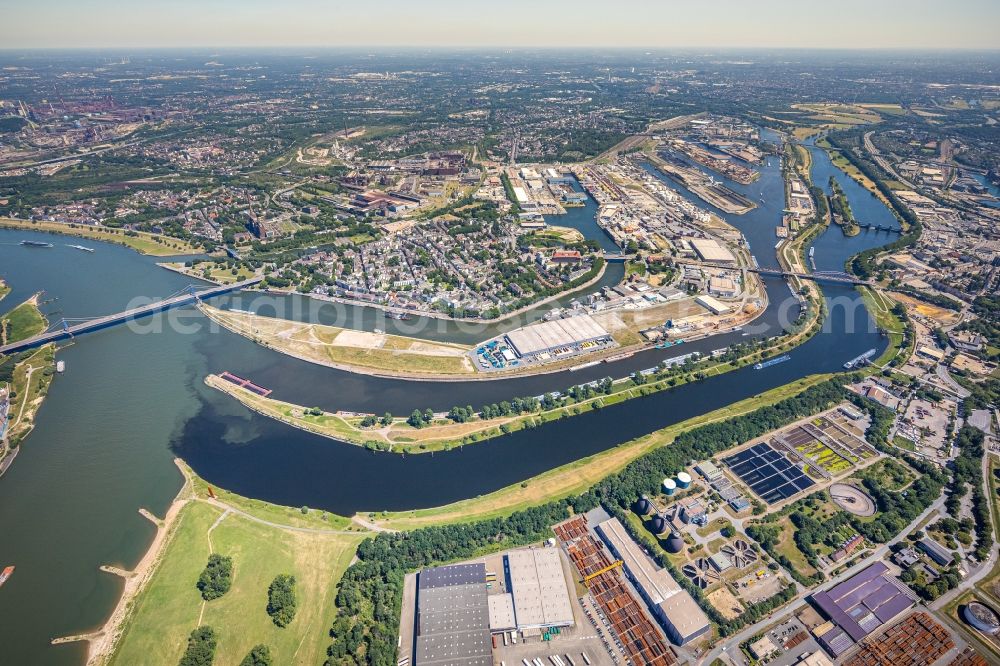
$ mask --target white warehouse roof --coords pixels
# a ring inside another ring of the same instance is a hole
[[[589,315],[583,314],[567,318],[538,323],[523,327],[507,334],[507,338],[521,356],[547,351],[561,347],[599,339],[608,336],[608,332]]]
[[[521,629],[537,627],[566,626],[574,624],[574,617],[568,589],[558,549],[554,548],[534,548],[510,551],[506,557],[517,627]]]

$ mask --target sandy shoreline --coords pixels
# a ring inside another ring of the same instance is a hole
[[[102,565],[101,570],[124,578],[124,585],[121,597],[110,615],[101,627],[92,632],[53,639],[52,644],[82,641],[88,641],[87,666],[95,666],[107,663],[123,633],[130,616],[133,602],[149,581],[159,565],[166,546],[173,535],[181,509],[191,501],[192,483],[179,459],[173,460],[184,477],[184,483],[161,521],[143,508],[138,511],[157,525],[157,531],[145,554],[130,572],[116,567]]]

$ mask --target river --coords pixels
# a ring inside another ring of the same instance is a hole
[[[134,565],[150,541],[154,528],[136,512],[144,506],[161,516],[181,483],[170,458],[179,453],[207,480],[238,492],[295,506],[304,505],[349,514],[355,511],[431,506],[488,492],[637,436],[813,373],[838,370],[844,361],[886,341],[871,329],[853,288],[824,284],[824,293],[836,303],[824,331],[790,353],[792,360],[763,370],[745,369],[458,450],[422,456],[379,455],[290,428],[253,414],[226,396],[202,385],[204,374],[225,369],[248,376],[275,390],[275,396],[335,408],[404,413],[413,407],[445,408],[561,389],[584,380],[655,365],[660,358],[697,349],[708,351],[741,340],[739,332],[674,349],[645,352],[625,361],[578,372],[492,382],[429,383],[371,378],[324,368],[272,353],[226,331],[210,332],[203,316],[188,307],[165,316],[202,330],[184,335],[157,317],[141,322],[141,329],[164,328],[144,335],[123,326],[88,335],[58,353],[68,368],[56,380],[18,459],[0,482],[0,564],[16,564],[17,572],[0,591],[0,662],[16,664],[81,664],[85,645],[49,646],[52,637],[85,631],[102,623],[121,591],[120,580],[97,571],[99,564]],[[122,309],[135,296],[164,297],[187,285],[190,279],[156,267],[155,261],[114,245],[86,242],[98,250],[92,255],[65,247],[72,240],[20,231],[0,231],[0,273],[15,290],[0,305],[5,311],[39,289],[47,293],[43,308],[52,318],[93,316]],[[783,206],[778,159],[772,158],[759,181],[747,187],[726,183],[757,201],[763,191],[765,202],[746,216],[722,216],[743,231],[761,266],[774,266],[774,231]],[[841,268],[851,254],[891,238],[885,234],[867,233],[848,239],[834,226],[816,241],[818,267]],[[763,334],[777,333],[778,311],[791,294],[782,280],[767,280],[771,306],[762,318]],[[874,220],[880,203],[845,180],[845,190],[859,219]],[[336,324],[346,311],[374,326],[378,315],[369,308],[340,309],[324,303],[321,314]],[[468,334],[447,321],[427,336],[453,340]],[[288,315],[301,297],[283,297],[257,306],[281,308]],[[54,242],[52,249],[25,248],[16,244],[26,237]],[[835,167],[814,153],[814,181],[823,182],[822,170]],[[574,227],[581,221],[567,217],[552,222]],[[572,211],[593,216],[593,202]]]

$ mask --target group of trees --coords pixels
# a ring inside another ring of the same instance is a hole
[[[377,417],[374,415],[366,415],[360,423],[360,426],[364,428],[370,428],[376,426],[374,425],[388,426],[392,424],[394,419],[391,413],[385,412],[382,417]]]
[[[180,661],[178,666],[211,666],[214,659],[217,642],[215,633],[212,627],[203,625],[192,631],[189,637],[186,649]]]
[[[404,576],[407,571],[474,555],[484,549],[507,548],[533,542],[550,535],[550,526],[566,518],[570,509],[579,514],[602,504],[612,513],[622,513],[639,495],[654,493],[662,479],[683,470],[686,466],[828,407],[845,398],[847,392],[832,379],[778,403],[729,420],[695,428],[679,435],[670,446],[660,447],[638,459],[580,495],[523,510],[506,517],[463,524],[430,527],[410,532],[382,533],[362,543],[357,553],[358,561],[345,572],[335,602],[339,612],[331,630],[333,642],[329,648],[327,664],[394,664]],[[689,589],[712,619],[727,633],[764,616],[772,609],[794,596],[794,588],[787,588],[771,599],[754,605],[738,620],[724,620],[696,589]],[[677,580],[686,585],[687,578],[675,571]]]
[[[273,661],[268,647],[263,644],[259,644],[252,648],[245,658],[240,662],[240,666],[272,666]]]
[[[287,574],[280,574],[271,583],[268,590],[268,597],[267,612],[276,626],[283,628],[290,624],[294,618],[297,608],[295,592],[295,577]]]
[[[974,553],[979,560],[984,561],[989,555],[993,542],[988,495],[984,492],[981,468],[983,458],[986,454],[984,447],[984,434],[975,428],[966,424],[958,432],[955,441],[959,454],[954,463],[952,483],[946,506],[950,515],[957,520],[960,509],[961,501],[965,494],[967,487],[971,487],[972,513],[976,536],[976,547]]]
[[[422,412],[418,409],[414,409],[410,416],[407,419],[407,424],[414,428],[421,428],[432,423],[434,419],[434,412],[429,408]]]
[[[197,585],[204,600],[209,601],[223,596],[231,588],[232,566],[232,558],[213,553],[209,557],[207,564],[200,576]]]

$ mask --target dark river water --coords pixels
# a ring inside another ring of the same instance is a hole
[[[228,369],[274,389],[275,397],[335,409],[406,413],[416,407],[441,409],[551,391],[608,375],[618,378],[677,354],[718,349],[742,339],[739,332],[583,370],[501,381],[436,383],[369,378],[308,364],[259,348],[240,336],[213,330],[199,313],[189,308],[86,336],[60,350],[67,371],[56,378],[32,433],[9,472],[0,481],[0,565],[16,564],[17,572],[0,591],[0,664],[81,664],[85,653],[84,644],[50,646],[53,637],[89,630],[103,621],[120,595],[121,581],[96,570],[101,563],[132,567],[147,547],[154,528],[136,512],[142,506],[161,516],[180,486],[180,476],[170,459],[180,454],[208,481],[243,494],[295,506],[304,505],[350,515],[354,511],[427,507],[486,493],[619,443],[813,373],[838,370],[845,361],[886,341],[874,331],[854,289],[824,284],[831,313],[823,332],[790,353],[792,360],[760,371],[748,368],[480,444],[434,455],[406,456],[373,453],[296,430],[258,416],[201,383],[206,373]],[[0,305],[4,312],[37,291],[45,290],[43,309],[52,320],[99,315],[125,309],[135,297],[164,298],[192,281],[156,266],[154,260],[113,245],[85,242],[98,250],[91,255],[65,246],[74,240],[19,231],[0,231],[0,273],[14,290]],[[295,296],[256,300],[219,298],[216,302],[370,330],[375,327],[442,340],[472,341],[541,315],[472,330],[451,322],[438,322],[416,333],[414,323],[386,320],[371,309],[321,304]],[[762,205],[745,216],[723,216],[742,230],[761,266],[776,266],[774,228],[780,220],[783,190],[777,158],[772,158],[759,181],[748,186],[728,183]],[[816,240],[817,268],[840,269],[852,254],[894,238],[884,233],[866,232],[848,239],[834,226]],[[859,219],[897,225],[881,203],[834,168],[821,150],[814,150],[814,181],[823,185],[831,173],[840,179]],[[770,308],[749,331],[756,336],[777,334],[782,320],[793,320],[797,308],[784,281],[767,280]],[[593,202],[551,222],[579,228],[590,237],[600,238]],[[621,279],[622,267],[613,265],[594,290]],[[48,240],[56,247],[41,250],[18,245],[21,239]]]

